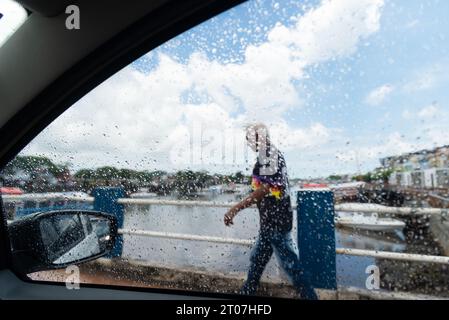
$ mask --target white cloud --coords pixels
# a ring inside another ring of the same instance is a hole
[[[409,80],[402,85],[402,90],[406,93],[413,93],[417,92],[431,89],[441,84],[441,83],[449,80],[448,72],[449,70],[449,64],[447,60],[439,62],[414,71],[411,76]]]
[[[413,19],[415,20],[412,20],[406,23],[405,26],[406,29],[410,29],[414,28],[419,24],[419,20],[417,19]]]
[[[379,87],[370,92],[365,99],[366,103],[372,106],[377,106],[383,103],[394,90],[394,86],[387,84]]]
[[[432,72],[428,72],[430,73],[425,73],[421,76],[407,83],[403,86],[403,89],[407,92],[412,93],[418,91],[426,90],[432,88],[436,83],[436,74]]]
[[[380,30],[380,24],[381,10],[384,5],[384,0],[324,0],[319,7],[306,13],[304,16],[297,20],[296,26],[290,29],[282,25],[275,27],[269,34],[269,38],[271,42],[282,44],[293,48],[292,54],[306,65],[321,62],[332,59],[347,56],[354,53],[361,41],[376,32]]]
[[[434,104],[427,106],[420,110],[417,115],[421,118],[432,118],[436,117],[439,113],[439,110],[435,104]]]
[[[0,47],[11,35],[26,19],[27,15],[25,10],[18,4],[14,1],[8,0],[0,0],[0,14],[4,15],[0,20]]]
[[[166,54],[159,53],[158,64],[151,72],[144,74],[129,65],[87,95],[51,125],[26,149],[25,153],[44,153],[59,161],[68,160],[79,166],[115,165],[119,167],[129,167],[149,169],[161,169],[185,167],[191,159],[187,150],[191,143],[205,147],[207,152],[200,157],[211,171],[227,170],[224,166],[217,166],[216,159],[220,152],[219,148],[207,148],[213,138],[221,132],[230,132],[225,140],[234,140],[238,147],[244,139],[242,125],[247,122],[264,121],[272,128],[272,136],[281,148],[294,152],[326,145],[338,130],[326,127],[323,123],[314,123],[309,126],[300,128],[288,123],[284,113],[290,109],[301,107],[302,101],[292,81],[302,79],[309,65],[352,55],[362,41],[379,30],[383,0],[324,0],[317,8],[298,18],[296,24],[291,28],[278,24],[268,34],[268,41],[258,45],[248,45],[241,63],[222,63],[198,52],[192,54],[185,63],[178,62]],[[191,130],[200,126],[208,136],[206,141],[197,141]],[[187,92],[202,98],[198,103],[185,103],[182,98]],[[241,159],[245,150],[237,148],[232,158]]]
[[[414,114],[409,110],[407,109],[402,112],[402,116],[404,119],[409,120],[413,118],[414,116]]]
[[[335,130],[328,128],[320,123],[314,123],[310,126],[305,128],[292,128],[284,122],[278,122],[271,127],[271,133],[274,140],[284,151],[297,150],[303,150],[315,146],[324,145],[329,142],[330,138],[335,132]]]
[[[402,113],[402,117],[407,120],[418,119],[433,119],[437,117],[441,120],[444,114],[444,113],[439,107],[437,103],[436,102],[432,104],[424,107],[417,111],[413,112],[408,109],[404,110]]]
[[[358,149],[358,153],[361,159],[369,160],[367,159],[377,160],[382,157],[384,157],[393,154],[401,154],[409,151],[414,149],[415,145],[406,140],[399,132],[394,132],[396,133],[389,134],[385,139],[381,139],[379,144],[374,146],[364,147]]]

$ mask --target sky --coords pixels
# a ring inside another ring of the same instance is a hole
[[[176,37],[133,62],[82,98],[47,128],[23,150],[22,154],[45,155],[60,163],[70,163],[72,170],[109,165],[124,168],[173,171],[181,169],[204,170],[220,173],[249,172],[255,158],[245,146],[244,127],[249,123],[264,122],[269,128],[273,141],[285,155],[290,178],[325,177],[334,174],[351,174],[370,171],[380,166],[380,158],[449,144],[448,122],[449,118],[449,54],[449,0],[364,0],[258,1],[254,0],[238,6]],[[5,0],[0,0],[0,13]],[[0,42],[2,32],[0,18]]]

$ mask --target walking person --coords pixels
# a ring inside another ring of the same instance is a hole
[[[247,278],[241,290],[241,294],[252,295],[256,293],[262,274],[274,251],[281,266],[292,282],[301,298],[311,300],[319,299],[309,281],[309,277],[300,268],[298,256],[293,248],[293,240],[291,235],[293,219],[293,213],[289,191],[289,184],[286,169],[286,164],[282,153],[271,143],[267,127],[262,124],[255,124],[246,127],[246,140],[251,150],[257,153],[257,160],[252,171],[252,193],[229,210],[224,216],[224,222],[226,226],[232,225],[234,217],[242,210],[256,204],[259,211],[260,221],[260,227],[257,240],[250,257],[250,265]]]

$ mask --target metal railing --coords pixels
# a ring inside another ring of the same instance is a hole
[[[31,201],[56,201],[60,200],[71,201],[75,201],[93,203],[94,201],[94,197],[85,196],[69,195],[63,195],[55,193],[42,193],[44,194],[37,193],[32,194],[14,195],[2,195],[3,202],[8,202]]]
[[[230,244],[247,246],[251,246],[254,244],[254,240],[239,239],[231,238],[226,238],[210,236],[201,236],[197,235],[185,234],[166,232],[153,231],[132,229],[119,229],[118,232],[119,234],[136,235],[138,236],[153,237],[171,239],[196,241],[216,243],[225,244]]]
[[[349,212],[372,213],[380,213],[392,215],[412,215],[440,215],[443,217],[449,216],[449,209],[431,208],[423,208],[401,207],[389,207],[381,205],[371,204],[349,203],[343,204],[335,205],[335,211]]]
[[[449,216],[449,209],[431,208],[394,207],[390,207],[374,204],[346,203],[335,205],[335,211],[369,213],[381,213],[393,215],[436,215]],[[232,207],[235,203],[227,202],[185,200],[175,200],[145,199],[120,198],[117,202],[124,205],[161,205],[199,207],[215,207],[228,208]],[[40,201],[61,200],[94,203],[94,197],[84,196],[59,195],[55,194],[26,194],[24,195],[2,195],[3,202],[26,201]],[[295,204],[292,209],[296,209]]]
[[[379,205],[349,203],[334,206],[336,211],[348,212],[383,213],[388,214],[411,215],[435,215],[448,216],[449,209],[425,208],[388,207]],[[175,233],[121,228],[119,234],[182,240],[207,242],[248,246],[252,246],[255,240],[245,239],[238,239]],[[416,262],[423,262],[443,264],[449,264],[449,257],[380,251],[345,248],[337,248],[336,253],[341,255],[362,256],[386,259]],[[228,202],[200,201],[178,200],[144,199],[121,198],[116,201],[124,205],[151,205],[174,206],[201,207],[209,207],[230,208],[235,204]],[[88,197],[47,195],[32,194],[34,195],[11,195],[2,197],[4,202],[17,201],[28,201],[37,200],[42,201],[58,199],[63,199],[71,201],[90,202],[94,201],[94,197]]]
[[[140,236],[161,238],[179,240],[197,241],[224,244],[228,244],[246,246],[253,246],[256,240],[217,237],[175,233],[132,229],[119,229],[117,233],[124,235],[131,235]],[[442,264],[449,264],[449,257],[443,256],[438,256],[415,254],[368,250],[366,250],[347,248],[336,248],[336,254],[355,256],[364,256],[382,259],[406,261],[413,262],[424,262]]]
[[[442,264],[449,264],[449,257],[445,256],[439,256],[416,254],[404,253],[390,252],[380,251],[366,250],[346,248],[337,248],[336,251],[337,254],[345,255],[358,256],[367,256],[375,258],[394,260],[406,261],[413,262],[424,262]]]
[[[449,215],[449,209],[429,208],[396,207],[389,207],[381,205],[371,204],[349,203],[341,204],[335,205],[335,211],[369,213],[381,213],[393,215],[440,215],[445,216]],[[230,202],[201,201],[179,200],[144,199],[123,198],[116,201],[120,204],[129,205],[158,205],[177,206],[200,207],[213,207],[230,208],[235,204]],[[293,204],[293,209],[297,209],[297,206]]]
[[[363,256],[386,259],[416,262],[423,262],[443,264],[449,264],[449,257],[403,253],[345,248],[336,248],[336,254],[356,256]],[[197,241],[248,246],[252,246],[255,241],[248,239],[238,239],[208,236],[204,236],[166,232],[130,229],[120,229],[119,233],[123,234],[171,239]],[[426,208],[395,208],[378,205],[356,204],[349,203],[334,206],[336,211],[378,213],[408,215],[433,215],[438,214],[447,217],[448,209]],[[176,200],[144,199],[137,199],[123,198],[116,201],[124,205],[153,205],[176,206],[199,207],[207,207],[230,208],[235,204],[228,202],[200,201]]]

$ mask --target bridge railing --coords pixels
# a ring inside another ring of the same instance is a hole
[[[441,215],[442,217],[449,216],[449,209],[431,208],[399,207],[390,207],[376,204],[345,203],[335,205],[335,211],[346,212],[371,213],[377,213],[393,215]],[[230,208],[235,204],[228,202],[202,201],[188,200],[172,200],[150,199],[119,198],[116,203],[127,205],[149,205],[201,207],[213,207]],[[13,195],[2,195],[2,199],[4,203],[30,201],[53,201],[62,200],[89,203],[94,203],[95,198],[90,196],[59,195],[55,194],[35,194]],[[297,209],[297,205],[292,205],[293,209]],[[449,201],[449,199],[444,198],[444,200]]]
[[[249,239],[242,239],[218,237],[176,233],[133,229],[119,229],[118,233],[122,235],[131,235],[149,237],[170,239],[192,241],[196,241],[213,243],[238,245],[252,247],[256,241]],[[336,248],[336,254],[355,256],[364,256],[384,259],[417,262],[423,262],[443,264],[449,264],[449,257],[428,255],[415,254],[391,252],[369,250],[365,250],[349,248]]]
[[[335,211],[346,212],[371,213],[377,213],[393,215],[436,215],[447,216],[449,213],[449,209],[429,208],[398,207],[389,207],[375,204],[347,203],[335,205]],[[120,204],[129,205],[163,205],[197,207],[212,207],[231,208],[234,204],[234,203],[227,202],[178,200],[144,199],[123,198],[116,201]],[[297,205],[292,205],[293,209],[297,209]]]
[[[33,213],[45,211],[52,211],[65,209],[82,210],[86,210],[93,209],[94,198],[81,194],[72,193],[64,194],[53,192],[55,193],[34,193],[19,195],[2,195],[2,199],[6,213],[8,219],[19,218]]]
[[[304,245],[308,246],[299,249],[304,256],[300,258],[308,269],[318,275],[326,274],[326,279],[316,279],[316,288],[332,289],[336,287],[335,255],[363,256],[384,259],[444,264],[449,264],[449,257],[380,251],[345,248],[335,248],[335,232],[334,211],[351,212],[382,213],[392,215],[440,215],[443,219],[448,216],[448,209],[428,208],[408,208],[404,207],[396,208],[377,205],[351,203],[334,205],[332,193],[326,190],[311,191],[306,189],[304,192],[298,192],[297,206],[293,207],[297,210],[298,230],[298,246]],[[93,209],[114,214],[118,217],[120,237],[110,257],[118,257],[122,255],[123,241],[123,235],[130,235],[190,241],[196,241],[247,246],[252,246],[255,242],[250,239],[241,239],[198,235],[123,228],[125,216],[124,206],[142,205],[229,208],[234,204],[229,202],[169,200],[155,199],[143,199],[125,198],[123,188],[99,188],[93,191],[94,197],[85,197],[67,195],[61,196],[48,194],[44,195],[27,195],[3,196],[3,202],[32,201],[38,199],[42,201],[61,198],[69,200],[92,204]],[[327,270],[320,270],[320,268],[327,268]]]

